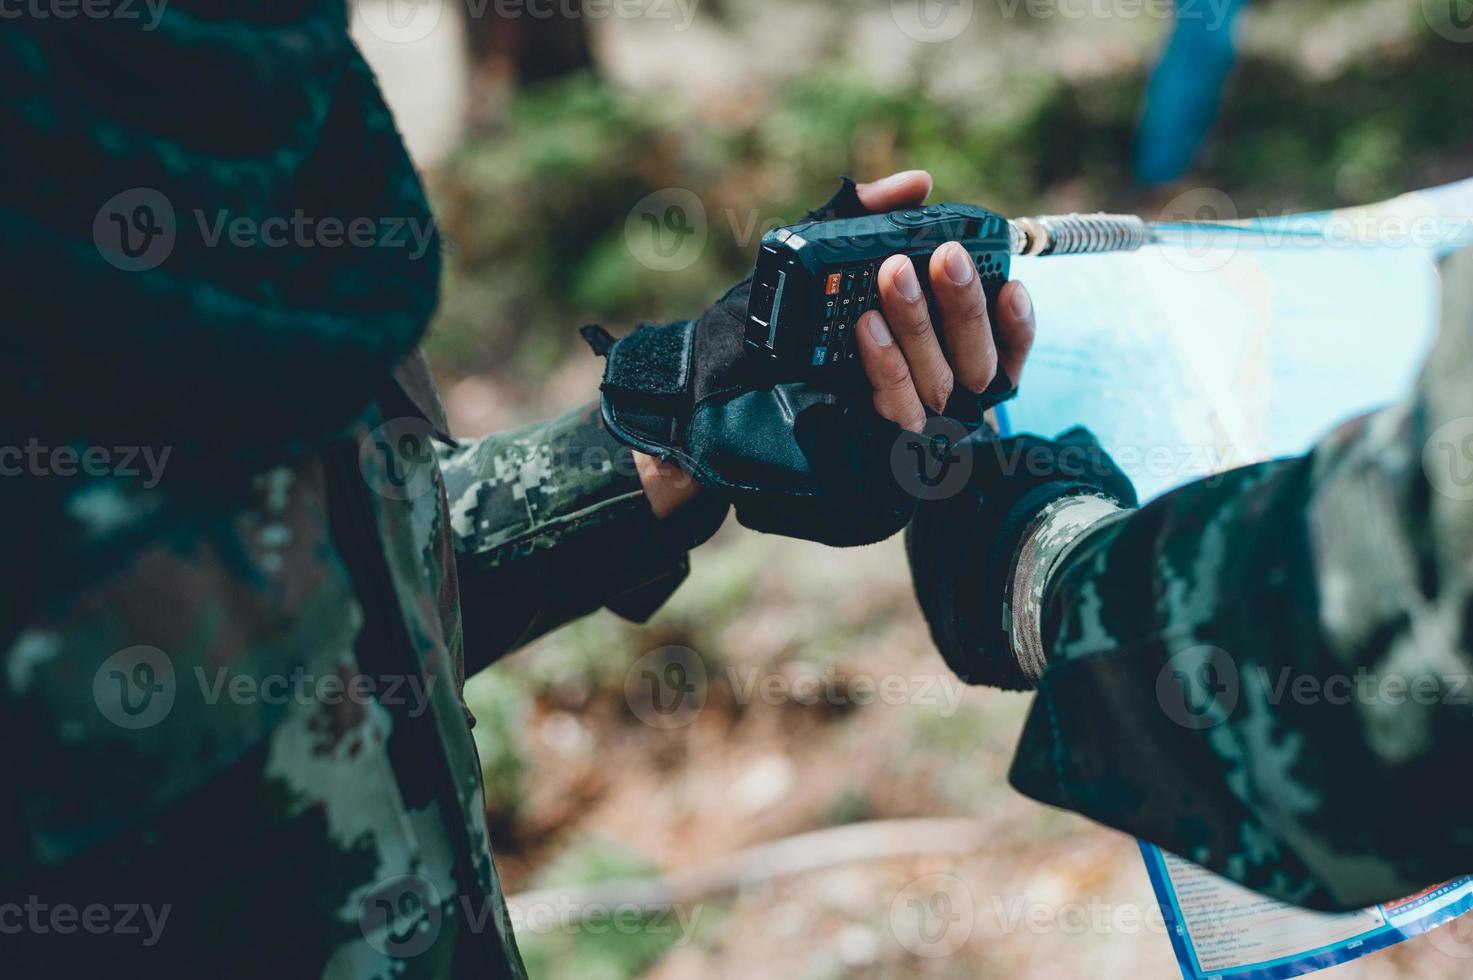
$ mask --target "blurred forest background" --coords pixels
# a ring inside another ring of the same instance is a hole
[[[693,314],[748,272],[760,233],[824,200],[845,172],[865,180],[912,166],[933,171],[937,198],[974,201],[1011,214],[1106,208],[1152,214],[1184,189],[1223,189],[1244,212],[1357,204],[1473,174],[1473,47],[1436,30],[1430,0],[1284,0],[1253,3],[1239,22],[1239,58],[1225,88],[1222,112],[1191,173],[1172,187],[1140,187],[1132,181],[1133,143],[1149,73],[1173,25],[1155,5],[1106,0],[1048,3],[975,2],[965,30],[941,43],[918,40],[902,28],[902,0],[656,0],[599,4],[600,16],[528,18],[520,5],[424,0],[409,22],[379,8],[400,0],[359,0],[355,28],[431,186],[449,249],[445,296],[430,347],[458,433],[473,436],[566,410],[595,397],[600,365],[577,340],[576,326],[597,321],[619,334],[637,322]],[[953,707],[921,692],[946,675],[915,610],[898,541],[847,553],[756,535],[732,525],[693,557],[693,576],[652,623],[635,627],[604,612],[553,635],[470,682],[499,865],[510,893],[689,870],[765,841],[865,820],[971,817],[986,846],[864,861],[760,882],[704,900],[688,937],[671,917],[630,935],[607,929],[524,930],[520,939],[535,977],[551,980],[730,978],[1176,977],[1167,937],[1118,923],[1030,925],[1017,911],[1099,903],[1148,914],[1153,900],[1134,841],[1021,799],[1005,783],[1028,698],[971,690]],[[647,726],[626,696],[626,676],[639,657],[672,645],[691,649],[705,670],[705,708],[682,728]],[[972,926],[954,953],[908,943],[901,910],[909,882],[934,873],[955,876],[972,898]],[[1335,971],[1343,979],[1466,977],[1468,961],[1422,939]],[[636,245],[644,207],[658,216],[694,195],[695,250],[670,262]],[[748,681],[819,676],[840,692],[835,704],[746,697]],[[914,704],[870,703],[849,684],[892,675],[910,679]]]

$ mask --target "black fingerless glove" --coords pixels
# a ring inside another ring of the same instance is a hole
[[[749,528],[841,547],[883,541],[904,527],[916,509],[915,485],[924,485],[939,456],[895,450],[918,438],[876,414],[868,397],[832,392],[804,383],[770,384],[742,357],[751,278],[731,289],[698,320],[639,328],[617,342],[600,327],[584,327],[583,334],[596,353],[607,355],[602,404],[603,419],[614,436],[634,449],[677,464],[734,505],[739,521]],[[946,408],[947,430],[960,438],[985,425],[983,412],[1014,394],[1002,377],[981,397],[961,390]],[[866,213],[852,180],[845,178],[839,192],[822,208],[807,215],[807,220],[855,217]],[[949,449],[945,437],[920,441],[940,455]]]
[[[941,655],[963,681],[1010,690],[1032,689],[1035,682],[1025,674],[1013,649],[1006,612],[1017,555],[1025,533],[1050,504],[1065,497],[1082,494],[1103,497],[1123,507],[1137,506],[1137,496],[1129,479],[1088,430],[1077,427],[1052,440],[1026,435],[1000,440],[972,437],[958,445],[962,465],[971,466],[971,475],[961,493],[922,504],[907,532],[907,551],[918,600]]]

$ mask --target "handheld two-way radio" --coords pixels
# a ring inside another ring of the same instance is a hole
[[[745,337],[747,356],[764,367],[773,381],[807,381],[835,387],[859,373],[854,327],[862,314],[878,305],[877,282],[879,267],[890,255],[905,254],[916,264],[919,280],[930,297],[928,265],[932,253],[945,242],[958,241],[974,259],[993,314],[998,293],[1008,278],[1012,256],[1020,254],[1062,254],[1137,249],[1151,239],[1147,225],[1138,217],[1100,214],[1029,218],[1012,221],[976,205],[948,203],[853,218],[810,221],[773,230],[762,239],[751,291]]]

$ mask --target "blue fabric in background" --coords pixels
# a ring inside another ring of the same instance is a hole
[[[1235,59],[1233,24],[1248,0],[1177,0],[1176,28],[1150,81],[1136,147],[1136,177],[1146,185],[1173,182],[1188,169],[1216,116],[1222,87]]]

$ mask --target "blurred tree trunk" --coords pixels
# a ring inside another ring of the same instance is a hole
[[[593,66],[585,21],[578,3],[568,0],[557,3],[533,3],[511,6],[483,0],[467,0],[467,36],[474,68],[478,75],[488,76],[507,83],[524,84],[557,78]]]

